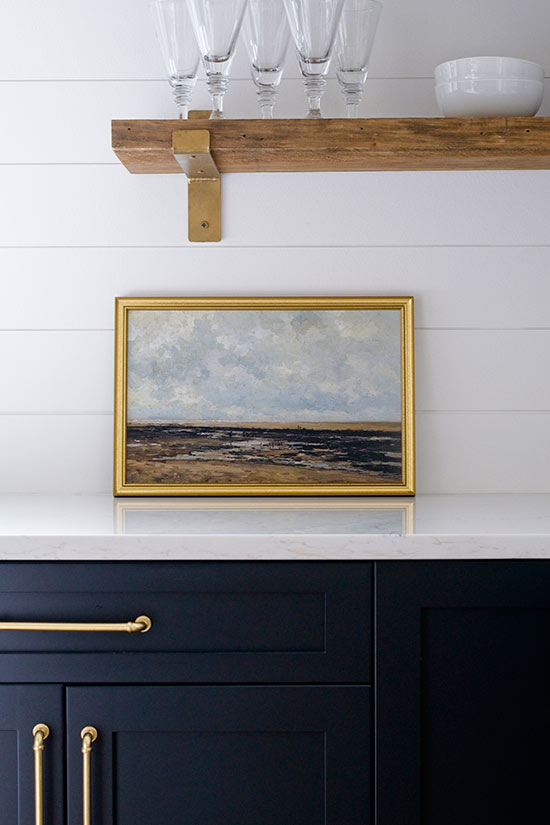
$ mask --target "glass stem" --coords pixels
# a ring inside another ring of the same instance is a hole
[[[193,88],[185,84],[177,84],[172,87],[174,98],[180,114],[180,119],[187,119],[193,91]]]
[[[359,106],[363,93],[363,85],[359,83],[355,84],[346,84],[343,89],[346,108],[346,114],[348,118],[357,118]]]
[[[223,118],[223,102],[228,83],[228,79],[220,74],[218,73],[208,75],[207,83],[212,99],[213,109],[209,119],[218,119]]]
[[[263,87],[257,90],[258,101],[260,106],[261,115],[263,119],[273,119],[273,112],[277,94],[276,90],[271,87]]]
[[[309,77],[304,80],[306,94],[308,102],[308,111],[307,118],[320,118],[322,117],[320,108],[321,98],[326,85],[326,79],[323,77],[319,77],[313,78]]]

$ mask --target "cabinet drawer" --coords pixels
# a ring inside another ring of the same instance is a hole
[[[134,563],[115,562],[109,563],[5,563],[0,566],[0,621],[21,622],[123,623],[147,614],[153,623],[148,633],[86,631],[0,630],[0,679],[92,682],[97,681],[180,682],[369,682],[371,673],[372,573],[370,563],[313,563],[219,562]]]

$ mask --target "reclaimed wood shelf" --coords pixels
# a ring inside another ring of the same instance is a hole
[[[433,170],[533,170],[550,168],[550,118],[542,117],[512,118],[430,118],[301,120],[297,119],[249,120],[122,120],[112,122],[112,147],[118,158],[131,173],[142,174],[187,173],[191,197],[195,206],[190,221],[189,232],[191,240],[219,240],[221,235],[219,211],[219,173]]]
[[[550,117],[523,118],[443,118],[284,120],[150,120],[112,121],[112,148],[120,160],[131,173],[182,173],[172,151],[172,135],[175,130],[209,130],[212,157],[221,173],[244,172],[357,171],[416,170],[550,169]]]

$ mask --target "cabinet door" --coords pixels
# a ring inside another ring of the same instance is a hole
[[[377,565],[377,701],[378,825],[518,825],[548,825],[550,812],[550,562],[390,562]]]
[[[63,795],[64,760],[63,753],[64,732],[62,688],[57,686],[11,685],[0,685],[0,822],[4,825],[28,825],[35,821],[33,729],[39,723],[46,724],[50,730],[50,734],[44,744],[43,759],[43,795],[44,825],[63,825]]]
[[[92,754],[92,825],[266,825],[367,825],[371,820],[370,690],[366,687],[312,686],[216,687],[129,687],[73,687],[67,691],[69,822],[78,822],[82,805],[80,730],[88,724],[99,730]]]

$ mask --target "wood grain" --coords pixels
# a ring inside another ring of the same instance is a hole
[[[465,118],[337,119],[317,121],[299,120],[240,120],[208,121],[212,154],[220,172],[372,171],[415,170],[550,169],[550,118]],[[172,131],[205,128],[205,121],[153,120],[112,121],[112,144],[115,154],[131,173],[181,173],[180,168],[172,154]]]

